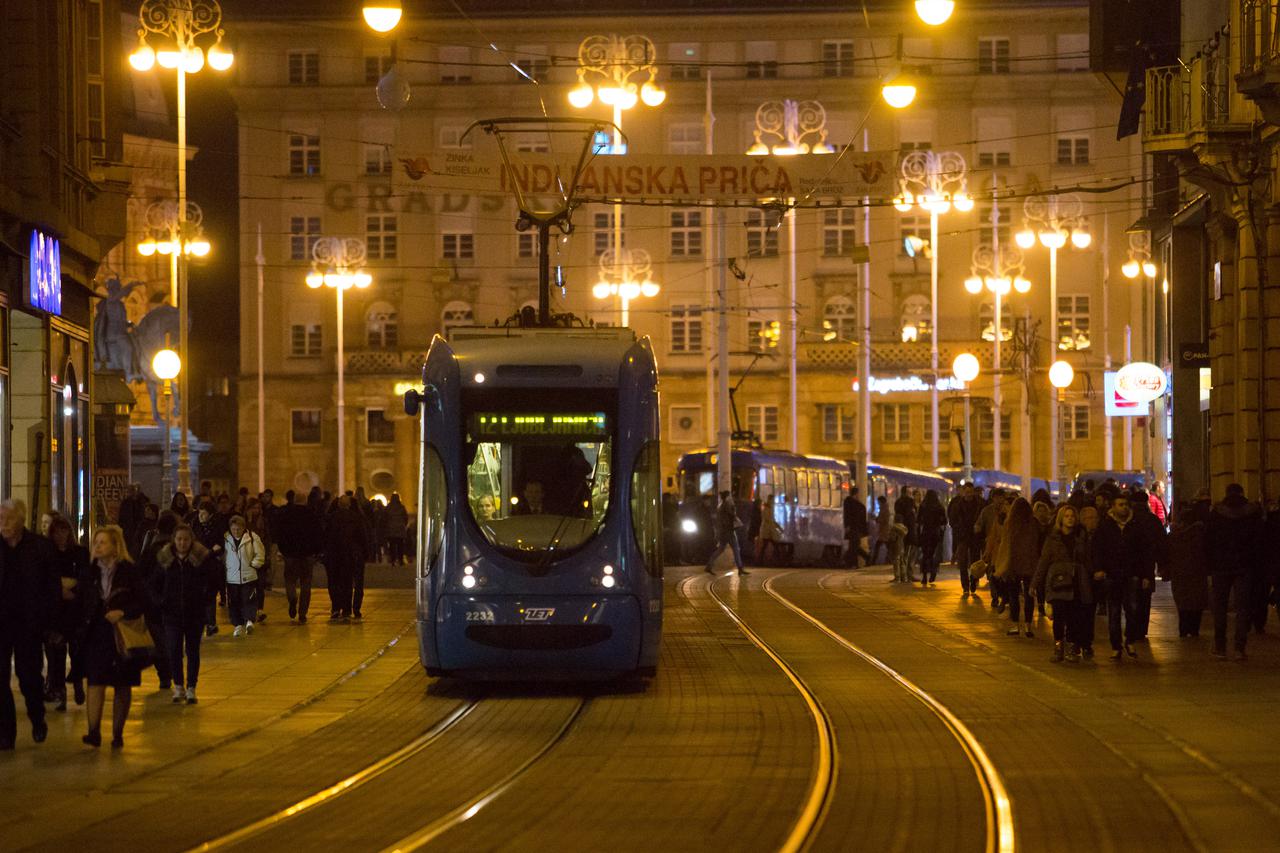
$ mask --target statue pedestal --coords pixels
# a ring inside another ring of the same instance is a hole
[[[164,444],[164,426],[142,426],[134,425],[129,428],[132,463],[132,480],[141,484],[142,491],[154,502],[159,504],[162,492]],[[192,490],[197,492],[200,480],[200,461],[203,454],[209,450],[210,444],[197,438],[194,433],[188,432]],[[177,489],[178,460],[181,430],[175,427],[170,433],[173,491]]]

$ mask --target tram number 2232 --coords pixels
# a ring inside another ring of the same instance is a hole
[[[466,611],[465,621],[469,623],[473,622],[490,623],[496,622],[494,613],[490,610],[484,610],[470,610]]]

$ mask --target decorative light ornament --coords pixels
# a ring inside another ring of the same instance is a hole
[[[640,94],[640,98],[647,106],[656,107],[662,104],[665,100],[667,92],[651,82],[647,82],[641,87]]]
[[[1074,369],[1068,362],[1060,360],[1053,363],[1049,369],[1049,379],[1052,386],[1062,391],[1071,384],[1074,378]]]
[[[205,58],[204,52],[199,46],[194,46],[182,53],[182,66],[185,73],[192,74],[197,73],[204,68]]]
[[[152,365],[152,370],[159,379],[166,381],[170,381],[179,375],[181,367],[181,360],[178,353],[171,349],[166,348],[158,351],[153,358]]]
[[[182,56],[179,52],[172,50],[162,50],[156,53],[156,61],[161,67],[172,70],[178,68],[182,60]]]
[[[313,270],[312,272],[308,273],[305,280],[308,287],[312,289],[317,289],[321,287],[325,284],[325,279],[323,273]]]
[[[186,252],[197,257],[205,257],[211,252],[211,244],[207,239],[199,238],[187,244],[185,248]]]
[[[948,21],[954,11],[955,5],[954,0],[916,0],[915,9],[918,17],[926,24],[932,26],[939,26]]]
[[[598,299],[604,299],[609,297],[613,293],[611,285],[607,282],[602,281],[596,283],[592,289],[593,296]]]
[[[1054,229],[1046,229],[1039,232],[1038,237],[1040,242],[1044,247],[1052,249],[1059,249],[1066,245],[1066,236],[1064,232]]]
[[[971,294],[977,294],[981,292],[984,286],[983,279],[975,275],[965,279],[964,285],[966,290]]]
[[[953,362],[953,375],[959,380],[967,384],[973,382],[980,373],[980,365],[977,357],[970,353],[966,352],[957,355]]]
[[[1036,244],[1036,234],[1029,229],[1025,229],[1015,234],[1015,241],[1018,246],[1023,249],[1030,249]]]
[[[896,210],[900,212],[910,212],[914,204],[914,199],[910,193],[895,197],[893,204]]]
[[[1074,247],[1080,249],[1087,249],[1091,244],[1091,234],[1086,230],[1073,230],[1071,233],[1071,242]]]
[[[1029,292],[1031,288],[1031,282],[1023,276],[1016,276],[1013,282],[1013,286],[1015,291],[1021,294],[1025,294]]]
[[[388,33],[397,27],[402,17],[403,11],[399,0],[374,0],[363,5],[362,12],[365,23],[374,31],[380,33]]]
[[[1153,278],[1157,275],[1158,269],[1155,263],[1151,260],[1147,260],[1142,263],[1142,269],[1143,273],[1146,277]]]
[[[1139,261],[1131,257],[1122,265],[1121,269],[1122,273],[1126,278],[1133,279],[1137,278],[1141,271],[1141,265]]]
[[[584,82],[570,90],[568,94],[568,99],[572,107],[579,109],[583,109],[589,106],[593,101],[595,96],[591,87]]]
[[[139,254],[145,257],[151,257],[156,253],[157,249],[156,241],[152,238],[148,238],[137,245],[137,250]]]
[[[148,71],[152,69],[156,62],[156,54],[153,48],[146,44],[140,34],[140,42],[138,48],[129,55],[129,64],[136,70],[142,72]]]
[[[208,64],[213,70],[221,72],[226,71],[232,66],[234,60],[234,56],[232,52],[222,47],[221,38],[209,49],[206,57]]]

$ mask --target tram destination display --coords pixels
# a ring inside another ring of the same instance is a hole
[[[474,440],[515,436],[534,437],[566,437],[577,438],[608,437],[606,414],[602,412],[546,413],[513,412],[480,412],[472,414],[469,432]]]

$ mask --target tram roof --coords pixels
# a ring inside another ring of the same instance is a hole
[[[533,384],[556,386],[608,386],[616,384],[620,365],[637,340],[633,331],[626,328],[514,328],[478,327],[454,327],[449,334],[449,345],[464,374],[481,373],[503,386],[523,386]]]
[[[787,451],[744,447],[737,447],[732,450],[733,461],[744,463],[750,461],[767,464],[795,467],[828,468],[847,470],[847,463],[832,457],[798,454]],[[715,449],[702,449],[682,454],[679,464],[683,466],[688,465],[714,465],[713,459],[719,452]]]

